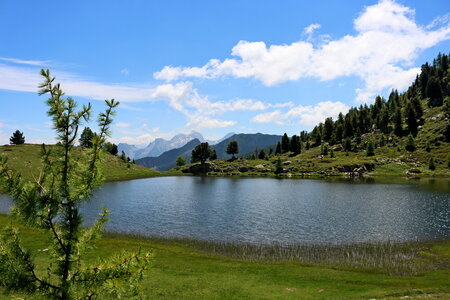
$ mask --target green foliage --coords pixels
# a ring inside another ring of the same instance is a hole
[[[79,140],[80,146],[87,148],[92,148],[93,145],[94,133],[89,127],[85,127],[81,135]]]
[[[84,155],[77,155],[74,145],[77,138],[78,129],[82,122],[90,120],[91,110],[90,104],[77,111],[77,104],[72,98],[64,96],[59,84],[54,84],[49,71],[41,70],[41,74],[45,80],[40,86],[39,95],[50,94],[46,102],[49,107],[48,114],[53,119],[53,126],[58,135],[58,144],[51,150],[43,144],[41,149],[42,168],[39,176],[30,181],[26,180],[16,172],[10,169],[6,157],[0,156],[0,178],[14,202],[13,214],[26,225],[45,230],[53,240],[48,247],[50,265],[39,268],[48,270],[44,275],[36,272],[38,261],[33,261],[33,255],[22,246],[16,230],[10,227],[4,228],[0,238],[0,284],[10,290],[41,295],[47,298],[67,299],[100,297],[104,294],[114,294],[123,293],[132,296],[136,294],[136,282],[148,266],[151,258],[150,254],[136,254],[114,258],[104,262],[100,265],[87,265],[83,257],[85,253],[100,236],[109,212],[105,207],[93,227],[82,229],[82,220],[79,210],[80,203],[91,196],[93,190],[102,183],[103,176],[100,168],[101,148],[108,134],[114,110],[119,103],[113,100],[106,100],[107,109],[105,113],[100,113],[97,121],[101,131],[92,141],[92,148]]]
[[[281,153],[284,153],[289,152],[290,148],[290,141],[288,136],[285,132],[281,140]]]
[[[370,141],[367,143],[366,150],[366,156],[374,156],[375,154],[374,150],[374,145],[372,141]]]
[[[206,142],[198,145],[192,150],[191,161],[192,163],[201,161],[202,166],[209,157],[210,159],[211,151],[211,150],[208,143]]]
[[[278,174],[283,172],[283,167],[282,163],[281,158],[278,158],[275,162],[275,174]]]
[[[120,157],[121,160],[125,162],[127,162],[127,157],[124,151],[122,151]]]
[[[16,130],[10,138],[10,144],[13,145],[20,145],[25,143],[25,138],[23,134],[23,133],[18,130]]]
[[[439,78],[435,76],[433,76],[428,80],[426,88],[426,97],[430,99],[429,102],[429,106],[438,106],[442,105],[442,93]]]
[[[281,154],[281,142],[278,142],[276,146],[275,154]]]
[[[321,148],[321,155],[327,156],[328,154],[328,146],[326,145],[322,145]]]
[[[447,157],[447,167],[450,168],[450,152]]]
[[[425,148],[426,152],[430,152],[431,151],[431,147],[429,141],[427,141],[426,144]]]
[[[293,135],[290,141],[290,151],[293,152],[294,155],[297,155],[301,153],[301,142],[299,136],[295,135]]]
[[[177,157],[176,162],[176,166],[182,166],[186,165],[186,159],[182,156],[181,155]]]
[[[266,154],[264,150],[262,149],[261,149],[258,155],[258,158],[261,159],[265,159],[266,158]]]
[[[335,156],[334,151],[331,147],[330,154],[330,158],[334,158]]]
[[[113,155],[117,155],[118,151],[118,146],[115,144],[109,142],[105,142],[102,147],[103,150]]]
[[[210,159],[211,160],[216,160],[217,159],[217,155],[216,150],[211,150]]]
[[[405,149],[408,151],[412,152],[413,151],[416,149],[414,137],[413,138],[412,134],[409,134],[407,138]]]
[[[238,144],[236,141],[230,141],[230,142],[227,147],[226,152],[228,154],[233,156],[233,158],[235,157],[234,155],[238,153],[239,153],[239,149]]]
[[[435,159],[434,157],[430,157],[428,164],[428,168],[433,171],[436,169],[436,164]]]

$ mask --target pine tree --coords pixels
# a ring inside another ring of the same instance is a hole
[[[405,108],[405,111],[406,119],[408,127],[408,131],[415,136],[417,134],[418,122],[417,124],[416,114],[411,102],[408,102]]]
[[[276,148],[275,153],[276,155],[281,154],[281,142],[278,142]]]
[[[258,158],[261,159],[265,159],[266,155],[264,150],[262,149],[261,149],[258,155]]]
[[[23,134],[23,133],[18,130],[16,130],[10,138],[10,144],[13,145],[17,145],[24,144],[25,142],[25,138]]]
[[[15,214],[26,225],[46,231],[52,240],[48,248],[48,255],[51,262],[48,266],[40,266],[42,262],[33,259],[32,252],[23,248],[16,229],[9,226],[3,229],[0,238],[0,284],[11,290],[26,293],[32,293],[45,298],[63,299],[101,297],[104,293],[106,298],[125,297],[127,292],[131,295],[136,293],[136,283],[149,265],[151,254],[142,255],[138,253],[128,256],[121,256],[104,261],[99,265],[87,265],[83,255],[95,240],[99,239],[109,211],[104,207],[93,227],[82,229],[82,220],[79,210],[79,204],[92,195],[92,191],[102,183],[102,175],[100,167],[101,149],[109,130],[113,114],[119,102],[106,100],[107,110],[99,115],[98,121],[100,132],[93,141],[93,145],[90,151],[82,153],[82,160],[75,151],[75,143],[79,127],[83,121],[88,121],[91,113],[91,105],[85,106],[77,112],[77,104],[72,98],[64,96],[59,84],[54,84],[49,71],[41,70],[41,74],[46,80],[40,86],[39,95],[50,94],[49,98],[46,102],[49,107],[48,114],[52,118],[54,127],[58,135],[58,144],[51,150],[43,144],[41,149],[42,165],[39,176],[28,182],[16,172],[10,169],[6,158],[0,156],[0,178],[14,202]],[[47,272],[35,272],[39,269]],[[123,278],[124,284],[118,283]]]
[[[192,163],[200,161],[202,165],[204,165],[207,159],[210,158],[211,152],[211,150],[208,143],[206,142],[198,145],[192,150],[191,157],[191,161]]]
[[[333,133],[334,127],[334,123],[331,117],[327,118],[326,118],[324,123],[323,130],[323,140],[329,143],[331,142],[331,140]]]
[[[227,145],[226,152],[227,154],[232,155],[233,160],[235,158],[235,154],[239,153],[239,149],[238,144],[236,141],[232,141]]]
[[[300,139],[297,135],[293,135],[290,142],[290,151],[293,152],[294,155],[297,155],[301,153],[301,144]]]
[[[281,153],[284,153],[289,152],[290,147],[288,146],[290,146],[290,142],[289,138],[285,132],[283,136],[282,135],[281,146]]]
[[[426,87],[426,97],[430,99],[429,100],[428,106],[438,106],[442,105],[442,100],[443,102],[442,95],[441,87],[439,81],[439,80],[436,76],[432,76],[428,81]]]
[[[367,143],[366,152],[366,156],[374,156],[375,154],[374,149],[375,151],[374,146],[374,145],[372,141],[370,141]]]
[[[217,155],[216,150],[211,150],[210,159],[211,160],[216,160],[217,159]]]
[[[435,170],[436,168],[435,160],[434,157],[430,157],[428,167],[430,170]]]
[[[91,148],[93,144],[92,139],[93,141],[94,135],[94,134],[92,130],[88,127],[85,127],[81,135],[79,140],[80,146],[87,148]]]
[[[411,152],[415,150],[416,149],[414,137],[413,138],[412,134],[409,134],[407,140],[405,148],[406,150]]]
[[[398,107],[394,115],[394,134],[398,136],[402,136],[403,134],[402,116],[400,108]]]

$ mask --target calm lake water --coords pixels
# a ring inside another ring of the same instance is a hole
[[[135,233],[148,236],[181,237],[215,240],[260,243],[338,243],[372,241],[399,241],[450,238],[450,180],[439,181],[431,180],[419,183],[390,183],[311,180],[305,179],[235,178],[181,177],[163,177],[112,183],[106,184],[96,191],[91,201],[83,204],[82,209],[86,222],[91,224],[104,204],[111,212],[107,227],[108,231]],[[4,195],[0,195],[0,211],[7,212],[12,202]]]

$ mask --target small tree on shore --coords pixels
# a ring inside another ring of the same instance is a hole
[[[435,170],[436,168],[435,158],[434,157],[430,157],[428,166],[430,170]]]
[[[227,154],[232,155],[233,160],[235,158],[235,154],[239,153],[239,149],[237,141],[231,141],[228,145],[226,151]]]
[[[176,166],[184,166],[186,163],[186,159],[184,157],[180,155],[180,156],[177,157],[176,162]]]
[[[24,144],[25,142],[25,138],[23,134],[23,133],[18,130],[16,130],[10,138],[10,144],[13,145],[17,145]]]
[[[132,295],[137,293],[136,283],[141,277],[143,271],[148,267],[151,258],[150,254],[142,255],[138,253],[127,256],[123,255],[104,261],[98,265],[88,265],[83,256],[94,241],[100,238],[108,213],[106,208],[99,214],[100,218],[89,228],[82,228],[82,219],[79,209],[80,203],[92,195],[92,191],[102,183],[102,173],[100,168],[101,148],[109,131],[115,109],[119,103],[113,100],[106,100],[107,110],[98,116],[99,134],[94,138],[92,149],[81,153],[74,151],[79,127],[83,121],[88,121],[91,114],[91,105],[85,106],[77,112],[77,103],[69,97],[65,97],[59,85],[54,83],[49,71],[41,70],[41,74],[45,80],[40,86],[39,95],[50,94],[49,98],[46,102],[49,107],[48,114],[53,119],[53,125],[58,135],[58,144],[51,148],[41,145],[42,168],[33,181],[27,181],[16,172],[9,168],[6,157],[0,156],[0,180],[12,197],[14,204],[14,215],[26,225],[46,231],[52,239],[47,251],[51,263],[47,266],[36,266],[42,262],[33,259],[32,252],[24,249],[15,228],[8,226],[2,229],[0,237],[0,285],[11,291],[32,294],[45,298],[66,299],[80,299],[103,298],[105,294],[110,294],[105,298]],[[38,268],[46,272],[37,272]]]
[[[211,150],[208,143],[207,142],[197,145],[192,151],[191,162],[201,162],[202,165],[204,165],[207,159],[210,158],[211,152]]]

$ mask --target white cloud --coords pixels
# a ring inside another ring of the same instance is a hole
[[[312,24],[304,28],[305,33],[309,35],[311,35],[315,30],[320,28],[322,26],[319,24]]]
[[[0,60],[3,61],[9,62],[11,63],[28,65],[37,66],[44,66],[48,64],[50,62],[48,61],[29,60],[18,59],[16,58],[12,58],[0,57]]]
[[[131,125],[132,124],[123,122],[119,122],[115,124],[116,127],[123,128],[127,128],[131,126]]]
[[[327,101],[325,102],[320,102],[313,106],[304,106],[300,105],[292,108],[288,111],[284,113],[279,110],[256,115],[251,121],[255,123],[271,123],[279,125],[294,124],[300,124],[306,126],[312,126],[316,125],[320,122],[322,122],[328,117],[333,117],[335,120],[339,113],[345,113],[351,108],[342,102],[335,102]]]
[[[125,68],[120,71],[122,74],[127,76],[128,74],[129,76],[129,71]]]
[[[366,101],[384,89],[396,88],[401,90],[407,87],[413,80],[418,71],[416,67],[405,67],[411,65],[420,52],[450,38],[450,26],[448,17],[437,18],[428,26],[421,26],[416,23],[414,17],[416,11],[392,0],[381,0],[377,4],[366,7],[354,21],[355,35],[347,35],[341,38],[333,40],[325,40],[319,45],[315,45],[308,40],[295,42],[288,45],[267,45],[263,42],[255,42],[241,41],[233,48],[231,54],[234,58],[228,58],[222,61],[212,59],[202,67],[176,67],[166,66],[161,71],[154,74],[156,79],[171,81],[189,77],[210,78],[227,75],[239,78],[254,78],[269,86],[306,77],[316,78],[322,81],[326,81],[353,75],[360,77],[364,81],[364,86],[357,89],[357,99]],[[311,35],[315,29],[319,28],[319,24],[313,24],[305,28],[305,33]]]
[[[264,113],[259,114],[252,118],[252,122],[257,123],[271,123],[279,125],[284,125],[285,115],[279,110],[275,110],[275,111]]]
[[[61,83],[61,87],[65,91],[67,95],[84,97],[90,99],[101,100],[114,98],[122,102],[131,102],[148,101],[153,90],[147,87],[119,84],[106,84],[97,82],[83,78],[75,74],[57,71],[53,71],[51,75],[56,77],[57,81]],[[0,89],[7,90],[30,92],[37,92],[38,85],[43,81],[38,68],[13,66],[0,63]]]
[[[190,116],[190,120],[187,124],[187,126],[198,129],[207,128],[223,128],[232,126],[236,124],[238,122],[232,121],[224,121],[209,117],[201,115],[193,115],[195,116]]]

